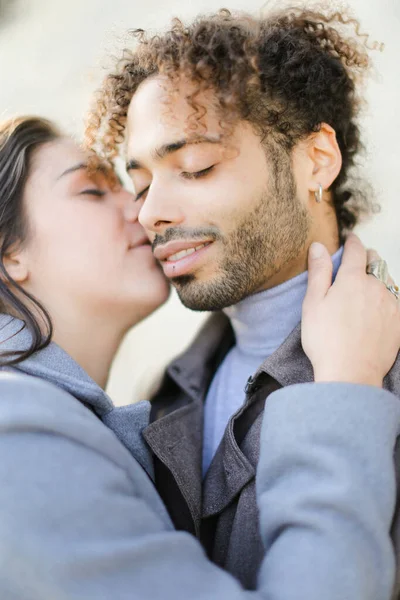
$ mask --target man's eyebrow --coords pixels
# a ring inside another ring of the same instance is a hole
[[[221,138],[201,135],[187,139],[183,139],[165,144],[153,151],[152,155],[157,160],[161,160],[167,156],[176,152],[190,145],[195,145],[203,143],[221,144]],[[143,167],[140,162],[134,159],[130,159],[126,165],[126,171],[142,169]]]
[[[64,176],[70,174],[79,170],[86,170],[89,168],[88,167],[87,163],[79,163],[67,169],[57,177],[57,180],[61,179]]]

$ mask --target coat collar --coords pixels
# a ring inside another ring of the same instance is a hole
[[[206,322],[197,337],[185,353],[172,362],[167,372],[179,386],[195,399],[204,394],[205,381],[210,382],[210,365],[218,354],[222,358],[235,343],[235,336],[228,318],[221,312],[212,315]],[[314,377],[312,364],[304,352],[301,341],[301,323],[299,323],[278,349],[265,360],[257,370],[253,377],[254,382],[262,372],[269,374],[279,383],[283,386],[312,382]],[[400,352],[391,369],[384,379],[384,388],[399,395],[400,387]],[[211,377],[215,374],[214,370]]]
[[[255,380],[260,373],[264,372],[270,375],[279,383],[283,386],[309,382],[313,381],[313,366],[304,352],[301,342],[301,324],[299,323],[277,350],[272,354],[261,364],[254,377]]]
[[[218,365],[235,342],[235,336],[229,320],[222,312],[215,312],[206,321],[189,348],[169,365],[166,373],[194,400],[203,399],[212,378]]]
[[[105,391],[93,381],[90,377],[60,346],[53,342],[49,346],[37,352],[22,362],[12,367],[13,370],[45,380],[66,391],[94,412],[116,435],[140,463],[151,477],[153,477],[153,463],[148,449],[142,437],[142,431],[148,424],[149,420],[150,404],[146,402],[120,407],[115,407],[112,401]],[[30,346],[31,336],[20,320],[0,313],[0,351],[13,351],[26,349]]]
[[[223,358],[235,342],[235,336],[229,320],[222,311],[214,314],[207,320],[199,334],[186,352],[173,361],[167,371],[168,375],[190,396],[195,400],[204,398],[205,389],[205,382],[207,389],[210,382],[210,367],[217,357]],[[264,372],[270,375],[283,386],[313,381],[313,368],[301,345],[301,324],[299,323],[277,350],[262,363],[253,377],[254,381],[260,373]],[[212,370],[211,379],[216,371]]]

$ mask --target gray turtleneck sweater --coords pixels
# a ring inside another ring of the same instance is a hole
[[[278,286],[248,297],[237,304],[224,310],[231,322],[237,342],[224,359],[213,380],[206,399],[204,417],[203,474],[207,472],[230,419],[241,407],[244,401],[244,389],[249,376],[253,375],[266,358],[277,350],[301,320],[302,304],[307,290],[308,272],[304,272]],[[340,265],[344,248],[340,248],[332,257],[334,278]]]

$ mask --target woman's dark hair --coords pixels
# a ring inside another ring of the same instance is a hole
[[[29,230],[23,200],[25,185],[31,173],[34,154],[40,147],[62,136],[52,123],[44,119],[35,117],[21,117],[0,123],[0,311],[23,321],[22,329],[27,328],[31,335],[30,347],[19,350],[1,353],[0,344],[0,366],[12,365],[24,360],[50,343],[53,330],[51,319],[47,311],[36,299],[9,276],[4,264],[4,258],[11,252],[23,244],[29,234]]]
[[[359,23],[344,13],[284,7],[280,12],[259,18],[223,10],[213,15],[199,18],[187,25],[176,19],[168,31],[153,36],[139,29],[133,32],[135,43],[133,48],[124,50],[123,55],[98,92],[93,109],[89,115],[86,136],[87,146],[94,148],[108,160],[113,161],[124,138],[129,104],[139,85],[152,75],[163,74],[178,89],[180,79],[185,78],[194,84],[193,92],[187,99],[193,110],[187,131],[202,123],[207,109],[201,105],[199,93],[212,89],[223,127],[228,133],[238,120],[246,119],[266,143],[267,150],[290,152],[298,141],[319,130],[322,123],[327,123],[335,130],[342,157],[342,167],[339,175],[330,188],[341,238],[355,226],[362,214],[370,212],[372,207],[367,197],[366,190],[351,173],[362,146],[357,120],[361,104],[359,85],[371,66],[368,50],[378,48],[377,44],[370,44],[368,36],[360,33]]]

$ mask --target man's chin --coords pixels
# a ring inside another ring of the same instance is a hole
[[[170,278],[170,282],[174,285],[178,292],[179,294],[179,290],[184,288],[190,285],[195,283],[196,277],[192,274],[187,274],[189,275],[184,275],[177,277]]]
[[[184,287],[172,281],[174,285],[181,303],[187,308],[191,310],[200,312],[216,310],[210,306],[210,301],[205,301],[205,299],[198,294],[194,293],[193,294],[193,290],[189,290],[186,286]]]
[[[183,297],[178,293],[179,299],[184,306],[189,309],[196,312],[213,312],[217,311],[222,310],[223,307],[219,307],[209,302],[204,302],[196,300],[192,298]]]
[[[242,298],[237,296],[237,288],[235,294],[229,294],[229,285],[225,285],[225,282],[198,282],[194,276],[190,275],[173,278],[171,281],[176,289],[180,300],[184,306],[194,311],[205,312],[213,312],[221,310],[238,302]]]

